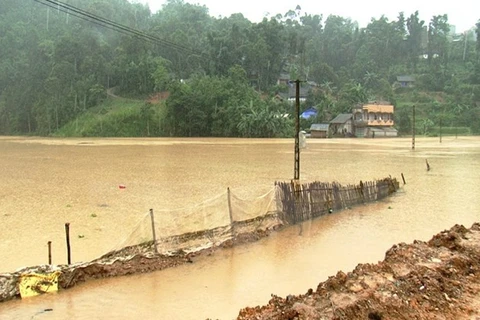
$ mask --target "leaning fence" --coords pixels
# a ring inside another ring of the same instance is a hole
[[[156,252],[165,255],[174,255],[180,252],[185,253],[193,252],[220,245],[243,235],[253,234],[288,224],[294,224],[323,215],[334,210],[338,210],[358,204],[379,200],[395,192],[400,186],[395,178],[386,178],[380,180],[365,182],[360,181],[358,185],[342,185],[338,183],[308,182],[310,183],[276,182],[274,188],[262,196],[254,199],[242,199],[229,190],[213,198],[192,207],[170,210],[157,210],[146,214],[139,222],[131,234],[116,246],[108,255],[116,254],[120,252],[134,253],[150,251],[154,248]],[[155,242],[151,234],[155,235]]]
[[[120,250],[134,253],[140,251],[149,251],[153,245],[152,234],[156,235],[155,243],[157,252],[166,255],[173,255],[179,252],[188,253],[219,245],[242,234],[250,233],[275,227],[281,223],[278,219],[276,211],[275,194],[274,189],[261,196],[254,199],[242,199],[228,189],[224,193],[191,207],[169,210],[155,210],[154,215],[146,214],[139,222],[131,234],[117,245],[113,250],[114,254]]]
[[[380,200],[395,192],[400,187],[396,179],[386,178],[385,179],[344,186],[337,183],[312,182],[303,184],[292,182],[277,182],[272,190],[257,199],[241,199],[229,190],[209,200],[192,207],[172,210],[149,211],[137,224],[132,233],[107,254],[93,261],[63,268],[54,267],[46,265],[24,269],[12,274],[0,274],[0,302],[19,296],[28,296],[47,292],[51,289],[56,291],[58,286],[65,288],[73,286],[75,282],[89,277],[93,278],[108,276],[115,274],[129,274],[133,271],[128,261],[138,258],[152,258],[152,254],[159,253],[166,256],[183,259],[189,253],[225,244],[229,241],[241,239],[257,239],[259,235],[265,235],[269,229],[275,229],[284,225],[297,223],[357,204]],[[68,262],[70,266],[69,223],[66,227]],[[112,271],[110,266],[115,263],[122,265],[118,273]],[[160,264],[146,269],[153,270],[162,266]],[[49,264],[51,264],[50,243],[49,244]]]
[[[281,215],[283,221],[290,224],[294,224],[323,215],[327,213],[331,213],[335,210],[341,210],[358,204],[380,200],[394,193],[399,187],[398,181],[394,178],[388,178],[365,182],[360,181],[358,185],[349,184],[345,186],[335,182],[331,183],[317,182],[304,183],[302,184],[294,182],[276,182],[276,188],[277,210]]]

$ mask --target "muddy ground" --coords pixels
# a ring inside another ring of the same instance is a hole
[[[143,248],[139,248],[139,246],[125,248],[119,251],[108,254],[96,260],[85,264],[74,266],[64,266],[62,273],[59,278],[59,288],[66,289],[72,287],[79,283],[94,279],[113,277],[150,272],[169,268],[188,263],[193,263],[194,260],[214,254],[217,250],[256,241],[267,236],[272,232],[281,227],[280,223],[274,228],[267,230],[260,230],[250,233],[245,233],[237,235],[235,239],[225,241],[220,246],[212,247],[194,252],[187,253],[182,251],[173,252],[169,255],[154,254],[153,244],[151,242]]]
[[[93,279],[97,279],[144,273],[171,268],[182,264],[193,263],[194,260],[214,254],[217,250],[256,241],[267,236],[272,232],[283,226],[279,223],[268,230],[259,230],[252,232],[238,234],[234,239],[225,241],[221,245],[188,253],[181,250],[176,252],[172,252],[168,255],[154,254],[153,242],[144,245],[128,247],[121,250],[109,253],[98,259],[89,262],[70,265],[43,265],[24,268],[11,273],[6,273],[0,274],[0,303],[6,301],[13,299],[20,298],[19,284],[21,280],[22,275],[29,274],[49,274],[53,272],[59,272],[58,283],[59,290],[67,289],[79,284]]]
[[[387,251],[384,260],[376,264],[359,264],[353,271],[346,273],[341,271],[313,289],[307,289],[305,295],[283,297],[273,296],[266,306],[247,307],[239,311],[238,320],[295,319],[316,319],[320,320],[333,319],[461,319],[480,320],[480,224],[476,223],[470,229],[457,225],[436,235],[429,242],[417,241],[411,244],[402,243],[395,245]],[[59,288],[66,289],[78,283],[94,279],[154,271],[192,262],[202,256],[214,254],[217,249],[255,241],[268,235],[272,230],[242,235],[225,243],[220,247],[203,250],[193,254],[178,253],[171,256],[151,255],[151,248],[145,248],[145,252],[141,254],[125,251],[112,254],[86,264],[60,267],[62,273],[59,279]],[[24,270],[15,274],[3,275],[4,279],[11,280],[3,287],[10,287],[11,292],[9,296],[0,296],[0,302],[20,296],[12,277],[18,277]]]
[[[399,243],[387,251],[384,260],[376,264],[359,264],[353,271],[346,273],[340,271],[313,289],[308,289],[304,295],[283,297],[273,296],[266,306],[248,307],[241,310],[237,319],[242,320],[253,319],[257,320],[276,319],[282,320],[291,319],[374,319],[480,319],[480,224],[476,223],[469,229],[458,225],[436,235],[428,242],[416,241],[412,244]]]

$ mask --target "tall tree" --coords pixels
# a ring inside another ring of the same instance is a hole
[[[480,59],[480,18],[476,24],[476,28],[475,30],[476,36],[476,43],[477,59]]]
[[[335,70],[338,70],[342,67],[347,67],[352,64],[354,60],[355,48],[353,45],[354,35],[356,27],[351,21],[350,19],[346,19],[339,16],[331,15],[326,19],[323,35],[323,39],[322,56],[323,60]]]
[[[425,46],[425,42],[424,40],[425,36],[424,21],[420,20],[418,10],[413,15],[412,13],[408,19],[407,17],[407,28],[408,32],[407,39],[407,48],[409,53],[409,61],[415,71],[416,69],[419,58],[423,53]]]
[[[427,44],[428,52],[428,60],[430,64],[435,56],[436,57],[440,58],[443,63],[446,63],[447,59],[448,45],[447,37],[449,33],[450,29],[448,22],[448,17],[445,13],[444,15],[438,15],[433,17],[429,24],[428,29],[428,46]]]

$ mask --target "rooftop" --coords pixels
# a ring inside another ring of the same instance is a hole
[[[329,122],[332,124],[343,124],[345,123],[352,118],[352,114],[350,113],[348,114],[340,114],[332,120]]]
[[[415,77],[413,76],[404,75],[402,76],[397,76],[397,81],[402,82],[413,82],[415,81]]]

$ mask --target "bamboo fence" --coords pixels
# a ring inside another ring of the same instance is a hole
[[[389,177],[379,180],[364,182],[360,181],[358,185],[349,184],[344,186],[336,182],[328,183],[315,181],[301,184],[295,181],[287,182],[276,182],[276,192],[277,210],[284,221],[290,224],[294,224],[339,210],[344,209],[359,204],[376,201],[384,198],[395,192],[399,187],[398,181],[394,178]]]

